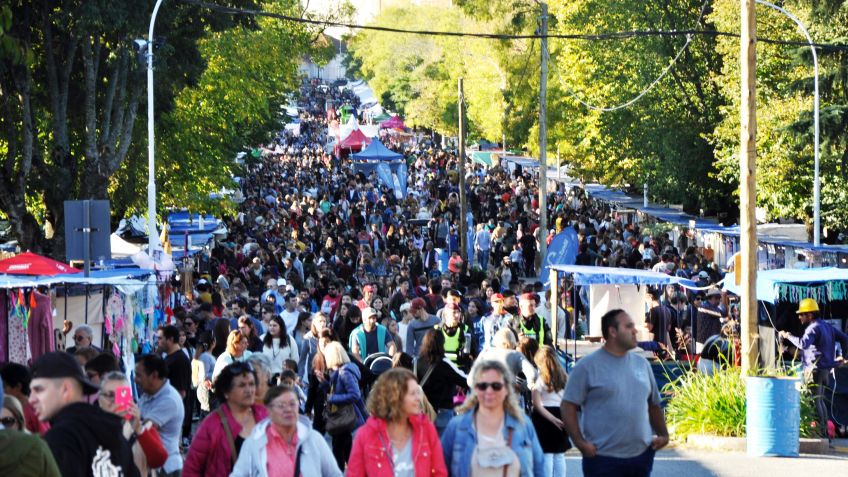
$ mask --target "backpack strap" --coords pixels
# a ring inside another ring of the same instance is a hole
[[[227,442],[231,451],[231,465],[234,466],[236,462],[237,453],[233,436],[228,420],[221,406],[216,411],[220,419],[226,436]]]
[[[294,470],[293,477],[299,477],[300,475],[300,466],[303,449],[303,445],[299,445],[297,449],[297,451],[295,459],[295,465]]]

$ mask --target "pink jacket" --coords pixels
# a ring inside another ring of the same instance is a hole
[[[346,477],[393,477],[393,472],[391,462],[391,447],[386,429],[386,420],[374,417],[370,417],[365,424],[358,431],[354,440],[351,454],[349,459],[346,473]],[[415,468],[415,477],[446,477],[448,474],[440,441],[435,428],[427,417],[422,414],[409,417],[409,421],[412,426],[412,456]]]
[[[198,428],[187,454],[182,472],[183,477],[226,477],[230,475],[233,465],[232,453],[222,424],[217,412],[213,411],[203,421]],[[223,403],[222,409],[228,421],[234,440],[243,429],[233,416],[228,405]],[[268,414],[265,407],[260,405],[253,405],[253,412],[257,423],[266,418]]]

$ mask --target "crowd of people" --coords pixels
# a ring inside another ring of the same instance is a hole
[[[125,475],[196,476],[390,476],[453,475],[565,476],[565,452],[573,444],[583,453],[585,475],[649,475],[654,452],[668,442],[656,385],[645,359],[627,352],[638,345],[665,353],[699,353],[729,312],[721,294],[660,290],[647,320],[657,346],[637,342],[634,318],[617,309],[603,317],[604,348],[578,364],[568,377],[557,343],[580,332],[580,293],[565,286],[561,296],[551,296],[537,280],[540,242],[571,226],[581,239],[577,264],[646,268],[695,279],[703,286],[718,280],[718,268],[684,235],[674,244],[663,234],[646,234],[582,192],[559,186],[548,195],[550,224],[539,224],[537,184],[530,170],[484,169],[478,165],[459,172],[456,156],[428,139],[404,144],[391,135],[384,138],[387,146],[404,154],[409,166],[409,193],[399,197],[375,177],[355,172],[346,156],[325,151],[334,108],[359,103],[352,91],[304,81],[301,91],[299,132],[281,131],[259,159],[248,156],[238,195],[243,199],[235,216],[223,218],[229,235],[198,258],[201,275],[169,324],[156,331],[156,352],[137,357],[135,369],[121,369],[115,357],[92,344],[92,329],[82,325],[74,331],[75,348],[41,356],[31,367],[10,364],[2,368],[5,396],[2,425],[33,435],[0,433],[0,471],[23,464],[24,475],[103,476]],[[460,220],[471,224],[469,263],[460,258]],[[467,174],[469,213],[463,218],[458,198],[458,172]],[[439,250],[452,254],[447,268],[440,265]],[[559,307],[557,327],[551,327],[552,307]],[[583,426],[578,424],[577,408],[584,410]]]

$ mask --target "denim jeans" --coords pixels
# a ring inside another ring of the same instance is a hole
[[[484,272],[487,271],[488,265],[489,254],[489,250],[484,250],[478,249],[479,255],[479,262],[481,267]]]
[[[652,469],[655,452],[650,446],[646,451],[636,457],[628,458],[619,458],[597,455],[591,458],[582,458],[582,465],[584,477],[649,477]]]
[[[436,428],[438,435],[441,436],[450,421],[457,413],[452,409],[439,409],[437,412],[437,417],[434,425]]]
[[[566,462],[564,453],[544,453],[544,475],[552,477],[566,477]]]

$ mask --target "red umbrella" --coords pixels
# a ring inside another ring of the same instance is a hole
[[[0,260],[0,273],[15,275],[27,275],[50,276],[72,273],[79,273],[80,270],[58,261],[32,253],[26,252],[4,260]]]

